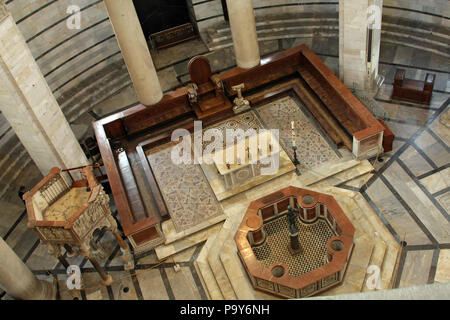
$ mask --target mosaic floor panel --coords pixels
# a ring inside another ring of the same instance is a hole
[[[334,235],[332,230],[324,220],[320,219],[316,222],[312,224],[304,224],[297,218],[297,226],[299,230],[299,242],[304,251],[303,253],[294,256],[290,253],[288,248],[290,241],[288,227],[288,220],[286,215],[275,219],[264,225],[264,229],[267,235],[264,245],[252,247],[256,257],[264,267],[269,267],[276,262],[283,262],[289,267],[289,274],[296,277],[321,267],[326,263],[325,258],[327,254],[327,241]]]
[[[147,157],[160,189],[167,207],[176,230],[179,232],[192,228],[206,220],[224,213],[199,165],[191,164],[174,164],[171,160],[171,155],[172,147],[168,146],[165,150],[160,148],[147,152]]]
[[[313,168],[326,162],[336,160],[340,158],[337,152],[325,138],[316,125],[315,120],[306,115],[294,98],[287,96],[260,107],[256,109],[267,129],[280,129],[280,143],[291,159],[293,160],[291,125],[291,121],[295,122],[297,157],[301,164],[299,170]]]
[[[263,124],[261,122],[258,118],[253,111],[250,111],[245,113],[237,115],[231,118],[218,123],[204,129],[216,129],[221,131],[224,139],[224,143],[223,148],[225,145],[226,129],[241,129],[245,131],[251,129],[258,130],[264,128]],[[203,141],[203,148],[209,145],[212,141]]]

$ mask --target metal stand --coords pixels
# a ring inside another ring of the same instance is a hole
[[[300,245],[298,238],[299,232],[297,231],[294,233],[291,232],[296,230],[290,230],[289,234],[290,236],[290,241],[289,250],[292,255],[296,255],[302,253],[303,251]]]
[[[296,173],[297,175],[301,175],[300,171],[299,171],[297,166],[300,164],[300,163],[297,157],[296,150],[297,152],[297,148],[296,146],[292,146],[294,157],[293,163],[296,169]]]

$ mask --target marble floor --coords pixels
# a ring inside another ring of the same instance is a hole
[[[393,151],[385,154],[376,163],[371,159],[376,171],[367,179],[349,182],[339,185],[340,188],[359,191],[369,203],[398,242],[403,241],[404,247],[400,261],[399,273],[394,287],[404,287],[429,283],[450,281],[450,193],[449,180],[450,158],[450,130],[439,123],[439,116],[448,108],[450,95],[447,85],[449,77],[448,63],[441,66],[432,57],[426,66],[416,65],[412,58],[406,61],[401,60],[401,52],[396,48],[382,48],[380,68],[386,71],[387,79],[376,98],[386,111],[386,123],[396,136]],[[154,251],[138,260],[134,271],[124,271],[120,259],[120,249],[110,233],[99,233],[96,241],[108,255],[102,264],[116,281],[109,287],[100,286],[100,279],[89,262],[81,257],[68,260],[80,266],[83,274],[84,288],[79,291],[62,290],[61,299],[109,299],[113,300],[172,299],[207,299],[206,294],[193,264],[204,243],[194,246],[166,260],[159,262]],[[65,271],[59,262],[49,255],[34,232],[27,229],[27,220],[23,204],[17,197],[16,190],[11,190],[0,199],[0,235],[39,278],[50,280],[55,278],[59,280],[63,288],[66,277]],[[406,64],[409,74],[418,75],[430,69],[441,70],[430,107],[390,101],[392,89],[390,75],[395,68]],[[133,103],[133,94],[123,91],[108,108],[99,106],[97,112],[101,115],[116,111]],[[37,179],[27,168],[20,175],[16,183],[28,185],[33,178],[33,185]],[[337,70],[337,58],[330,55],[321,55],[333,71]],[[161,57],[161,68],[178,68],[173,65],[164,67],[168,62]],[[0,299],[11,299],[8,295],[0,290]],[[183,59],[178,67],[182,69]]]

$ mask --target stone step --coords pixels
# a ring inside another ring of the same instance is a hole
[[[257,299],[255,292],[252,286],[249,278],[239,258],[236,245],[234,239],[228,239],[225,243],[221,251],[220,255],[220,259],[230,282],[238,299],[241,300],[253,300]]]
[[[422,28],[417,28],[388,23],[382,23],[382,31],[384,31],[388,34],[400,34],[406,37],[411,37],[417,39],[415,40],[420,40],[422,37],[422,40],[430,43],[434,43],[441,46],[446,46],[450,45],[450,36],[447,34],[439,33],[434,31],[421,29]]]
[[[225,300],[237,300],[236,294],[224,269],[219,256],[225,242],[230,235],[232,238],[231,232],[233,224],[233,219],[228,218],[223,225],[221,229],[218,233],[211,248],[208,253],[207,260],[221,292]]]
[[[375,170],[368,160],[364,160],[356,166],[340,172],[328,177],[320,182],[312,184],[309,186],[320,188],[327,186],[336,186],[345,183],[354,179],[365,175]]]
[[[345,185],[351,187],[359,189],[373,176],[373,173],[367,173],[365,174],[350,180],[345,183]]]
[[[259,42],[266,41],[285,39],[289,39],[310,38],[317,36],[324,38],[338,38],[338,28],[333,28],[321,27],[313,29],[308,29],[288,30],[279,32],[275,31],[262,33],[257,32]],[[229,47],[233,45],[231,35],[218,42],[207,42],[208,49],[212,51],[221,49]]]
[[[13,157],[8,160],[5,164],[2,171],[0,173],[0,181],[4,184],[11,184],[17,176],[17,173],[20,174],[22,169],[31,159],[28,154],[26,150],[22,150],[17,155],[16,152],[12,153]]]
[[[172,243],[168,244],[163,244],[155,248],[155,252],[158,259],[161,260],[192,247],[207,240],[211,236],[219,232],[222,227],[223,223],[219,223],[190,235],[186,237]]]
[[[369,235],[366,234],[354,239],[354,246],[352,255],[345,274],[344,280],[342,284],[334,288],[319,294],[319,296],[325,296],[361,292],[364,285],[366,271],[370,261],[371,254],[375,248],[375,243]]]
[[[420,25],[410,20],[391,20],[382,22],[382,42],[392,43],[405,46],[409,46],[444,56],[449,56],[449,50],[450,38],[448,28],[438,28],[434,26]],[[257,21],[256,26],[259,41],[278,40],[280,39],[313,37],[320,34],[324,37],[338,37],[339,22],[337,16],[311,17],[297,17],[294,15],[289,19],[283,19],[283,17],[269,17],[262,21]],[[207,45],[210,50],[216,50],[228,47],[232,45],[232,41],[230,27],[226,24],[221,24],[208,30],[208,36]]]
[[[410,47],[437,54],[438,55],[446,57],[450,57],[450,50],[448,44],[437,44],[433,42],[428,41],[423,35],[412,36],[403,34],[388,32],[382,30],[382,42],[387,43],[404,46]]]
[[[257,34],[260,35],[277,32],[286,32],[291,31],[312,33],[312,30],[338,30],[338,23],[337,19],[329,19],[327,20],[316,20],[302,21],[300,24],[299,21],[289,21],[285,22],[273,21],[273,23],[261,25],[257,25]],[[212,33],[209,34],[210,40],[213,42],[219,42],[231,38],[231,32],[229,27],[225,28],[217,29]]]
[[[79,96],[80,100],[72,105],[66,110],[64,110],[65,115],[69,122],[73,122],[79,117],[86,112],[90,110],[105,99],[105,97],[110,96],[112,92],[118,92],[124,88],[129,86],[131,82],[128,74],[124,74],[122,72],[111,76],[105,84],[105,85],[99,88],[95,87],[95,91],[90,93],[88,96]]]
[[[375,266],[379,268],[380,272],[380,277],[381,275],[381,268],[382,268],[386,252],[387,247],[386,243],[382,240],[381,239],[377,239],[375,245],[375,246],[370,259],[369,266]],[[365,277],[364,285],[362,290],[363,292],[372,291],[376,290],[375,286],[374,288],[368,286],[369,274],[366,274],[366,279]],[[380,285],[381,287],[381,282]]]
[[[375,226],[377,232],[386,244],[387,246],[386,252],[381,272],[382,284],[382,289],[388,289],[392,287],[392,281],[398,265],[398,261],[401,248],[399,244],[386,227],[376,215],[376,213],[360,194],[357,194],[354,199],[361,210],[373,226]]]
[[[355,192],[336,188],[331,188],[336,192],[352,197],[353,202],[346,201],[344,202],[339,196],[335,197],[348,217],[349,217],[355,227],[355,237],[359,237],[364,233],[372,237],[374,242],[381,240],[386,244],[386,248],[381,267],[381,277],[382,281],[381,286],[384,289],[391,288],[391,283],[397,264],[399,250],[399,246],[393,237],[368,204],[360,194]]]
[[[7,192],[8,192],[10,188],[14,188],[15,190],[10,191],[16,195],[17,195],[17,186],[14,185],[15,180],[22,174],[22,170],[29,165],[32,161],[28,156],[27,156],[23,158],[24,160],[20,164],[20,166],[16,166],[15,170],[11,170],[11,174],[3,181],[0,184],[0,197],[4,197]]]
[[[117,68],[110,68],[89,84],[87,84],[80,90],[72,92],[65,92],[57,99],[60,106],[69,122],[72,122],[83,113],[89,110],[102,101],[112,92],[116,92],[130,83],[129,73],[128,75],[125,64],[117,64]]]
[[[302,174],[301,181],[304,186],[310,186],[325,180],[330,177],[335,175],[341,172],[346,171],[359,165],[361,161],[354,159],[349,160],[342,160],[338,162],[329,163],[329,162],[316,167]]]
[[[209,237],[196,260],[194,261],[194,265],[204,288],[207,294],[209,299],[214,300],[223,300],[224,298],[212,271],[207,260],[208,253],[215,241],[217,234],[213,234],[213,235]]]

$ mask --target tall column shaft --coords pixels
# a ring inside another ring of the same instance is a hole
[[[138,97],[141,103],[145,105],[152,105],[157,103],[162,99],[163,94],[159,80],[138,17],[132,0],[104,0],[116,37],[132,81]]]
[[[253,0],[227,0],[228,13],[232,35],[237,65],[239,67],[247,69],[257,66],[260,62],[260,54],[256,30],[255,18],[253,8]]]
[[[25,300],[52,300],[56,298],[56,288],[49,282],[39,280],[6,243],[0,236],[0,286],[11,296],[16,299]]]
[[[346,86],[368,89],[372,88],[374,80],[378,73],[378,68],[380,44],[382,7],[382,0],[339,0],[339,69],[340,77]]]
[[[47,175],[52,167],[71,168],[88,164],[87,159],[61,109],[47,84],[22,35],[10,14],[0,9],[0,108],[31,157],[43,175]]]

